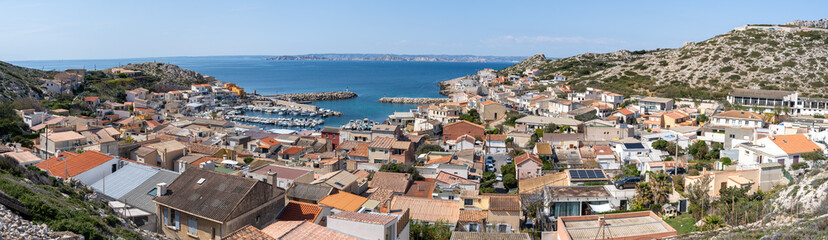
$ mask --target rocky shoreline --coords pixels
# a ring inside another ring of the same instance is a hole
[[[384,97],[378,100],[382,103],[406,104],[428,104],[441,103],[448,102],[448,98],[418,98],[398,97]]]
[[[307,93],[285,94],[270,95],[267,97],[272,97],[290,101],[301,102],[325,101],[332,100],[341,100],[355,98],[358,96],[356,93],[349,91],[340,91],[336,92],[327,92]]]
[[[449,96],[453,91],[452,85],[459,81],[459,79],[462,79],[462,76],[461,78],[457,78],[449,80],[438,82],[438,86],[440,87],[440,94],[445,96]]]

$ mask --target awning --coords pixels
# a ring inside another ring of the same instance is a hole
[[[590,208],[591,208],[592,212],[599,213],[612,211],[613,210],[609,203],[604,203],[606,204],[589,204]]]
[[[220,163],[223,164],[237,165],[238,163],[237,161],[229,160],[224,160]]]

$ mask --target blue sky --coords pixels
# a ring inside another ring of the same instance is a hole
[[[587,52],[609,52],[622,49],[630,50],[680,47],[684,41],[701,41],[748,23],[783,23],[797,19],[812,20],[828,17],[828,1],[494,1],[185,1],[0,1],[0,60],[35,60],[227,55],[282,55],[318,53],[464,54],[483,55],[523,56],[542,53],[550,57],[565,57]]]

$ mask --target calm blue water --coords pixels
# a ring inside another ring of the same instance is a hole
[[[342,112],[344,116],[326,118],[325,126],[339,126],[349,120],[366,118],[376,121],[382,121],[394,111],[406,111],[417,106],[415,105],[377,103],[378,99],[385,96],[394,97],[440,97],[438,82],[474,73],[478,70],[486,68],[501,69],[509,66],[514,63],[465,63],[443,62],[390,62],[368,61],[270,61],[264,60],[266,56],[222,56],[218,57],[177,57],[93,60],[63,60],[15,61],[10,63],[26,67],[47,70],[62,70],[75,68],[102,69],[133,63],[152,61],[170,63],[208,75],[213,76],[222,81],[235,83],[251,92],[255,91],[260,94],[295,93],[350,90],[358,94],[358,98],[345,100],[314,102],[313,105]]]

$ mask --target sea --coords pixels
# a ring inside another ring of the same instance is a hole
[[[501,69],[515,64],[508,62],[472,63],[468,62],[413,62],[391,61],[286,61],[264,60],[269,56],[209,56],[207,57],[170,57],[84,60],[55,60],[11,61],[15,65],[44,70],[61,70],[81,68],[91,70],[100,70],[132,63],[147,62],[153,61],[174,64],[186,69],[194,70],[202,74],[212,76],[221,81],[235,83],[247,91],[265,95],[276,94],[319,92],[351,90],[357,94],[357,98],[342,100],[312,102],[310,104],[343,113],[342,116],[326,117],[323,126],[340,126],[352,120],[361,120],[365,119],[381,122],[396,111],[408,111],[417,107],[416,105],[379,103],[381,97],[441,97],[437,83],[475,73],[479,70],[487,68]],[[247,115],[275,117],[265,113],[248,112]],[[269,129],[279,129],[284,127],[260,125]]]

